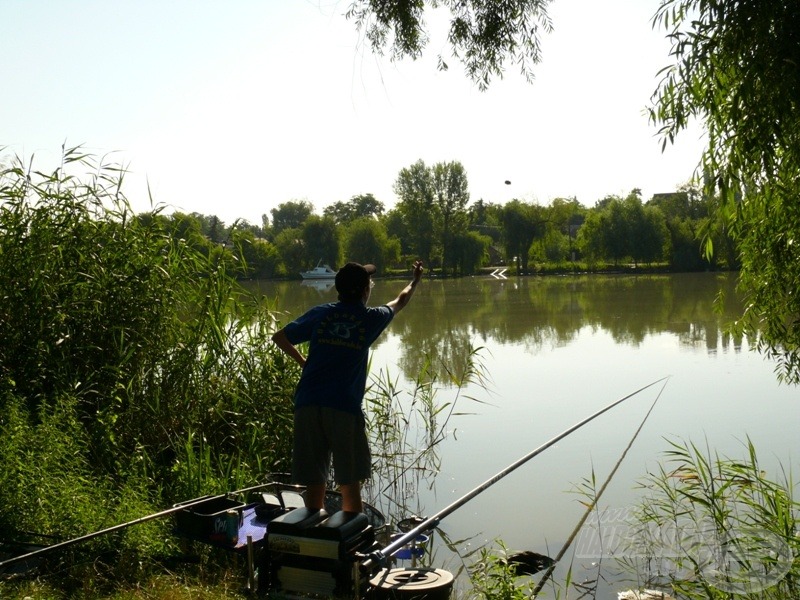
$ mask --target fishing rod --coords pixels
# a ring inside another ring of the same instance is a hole
[[[176,505],[171,508],[124,523],[48,546],[28,553],[0,561],[0,568],[26,560],[56,550],[124,529],[131,526],[166,516],[205,502],[222,499],[227,497],[260,489],[272,485],[272,482],[250,487],[213,496],[204,496]]]
[[[393,541],[383,548],[366,554],[364,559],[361,563],[361,570],[368,571],[383,566],[390,557],[422,533],[437,527],[441,520],[493,485],[498,481],[564,438],[616,406],[647,389],[669,378],[663,377],[611,403],[588,417],[577,423],[519,459],[449,505]]]
[[[636,430],[616,463],[590,503],[558,554],[555,557],[536,586],[531,595],[535,597],[540,593],[547,581],[555,570],[556,566],[566,553],[577,535],[582,528],[592,511],[594,510],[627,454],[633,445],[659,400],[667,382],[664,380],[664,384]]]

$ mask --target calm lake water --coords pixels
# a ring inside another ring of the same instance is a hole
[[[449,436],[440,448],[441,470],[433,481],[421,481],[405,491],[412,509],[423,515],[434,514],[535,448],[606,405],[666,376],[668,380],[626,401],[542,453],[447,517],[440,526],[463,551],[500,539],[511,549],[527,549],[555,556],[586,510],[574,490],[594,474],[598,488],[620,457],[654,400],[659,401],[601,500],[600,510],[621,515],[637,502],[637,482],[664,461],[669,441],[692,442],[728,458],[745,457],[748,437],[756,445],[763,468],[778,477],[781,468],[791,471],[799,454],[800,396],[798,389],[777,383],[773,365],[751,350],[749,341],[726,336],[724,329],[739,312],[732,275],[707,273],[670,275],[534,277],[499,279],[487,276],[452,280],[423,280],[413,300],[374,347],[372,373],[387,371],[402,390],[409,389],[428,358],[440,369],[460,370],[470,348],[478,348],[490,389],[473,386],[466,393],[479,401],[458,397],[458,413],[448,421]],[[325,284],[310,285],[299,282],[259,282],[260,292],[276,299],[289,320],[312,305],[335,300],[335,290]],[[593,558],[579,538],[569,554],[580,577],[597,577]],[[370,303],[374,305],[392,299],[406,281],[378,279]],[[456,571],[458,563],[440,547],[436,566]],[[445,387],[436,398],[441,402],[454,400],[454,389]],[[721,312],[713,311],[714,300],[721,291],[727,300]],[[600,590],[598,597],[615,597],[613,582]]]

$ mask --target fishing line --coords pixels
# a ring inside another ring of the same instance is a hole
[[[367,554],[361,565],[362,569],[369,570],[382,565],[395,553],[422,533],[438,526],[442,519],[453,512],[522,465],[570,434],[611,409],[647,389],[661,382],[665,382],[669,377],[663,377],[613,402],[559,434],[550,440],[519,459],[489,479],[403,535],[399,537],[382,549]]]
[[[656,398],[618,460],[605,480],[585,512],[561,549],[547,569],[532,593],[533,598],[540,592],[555,569],[556,566],[569,548],[590,514],[594,509],[612,479],[635,441],[656,405],[668,382],[665,380],[663,385]]]

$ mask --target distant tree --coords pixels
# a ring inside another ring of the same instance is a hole
[[[220,261],[224,261],[234,272],[237,268],[233,253],[224,248],[220,244],[212,242],[203,232],[204,220],[203,216],[196,213],[188,214],[176,212],[162,220],[161,216],[157,217],[173,240],[183,243],[200,252],[205,256]]]
[[[664,216],[671,243],[670,264],[675,270],[692,271],[708,268],[712,263],[704,257],[701,243],[710,222],[708,218],[708,203],[705,199],[701,189],[691,184],[683,184],[676,192],[655,194],[645,206],[659,209]]]
[[[162,231],[181,246],[185,245],[207,257],[214,264],[224,264],[232,273],[239,272],[239,267],[234,252],[218,243],[214,243],[203,232],[204,223],[208,223],[200,213],[187,214],[179,212],[175,212],[168,216],[152,213],[143,213],[137,216],[137,220],[143,223],[154,223],[161,227]]]
[[[636,264],[642,262],[649,263],[662,260],[667,256],[670,241],[663,214],[655,207],[645,207],[642,203],[640,190],[634,189],[625,199],[613,195],[605,198],[589,213],[579,235],[579,244],[583,251],[593,260],[604,258],[618,264],[623,260],[630,259]]]
[[[611,199],[603,210],[605,217],[602,222],[602,245],[605,257],[612,260],[616,265],[631,255],[630,244],[632,233],[630,219],[631,213],[625,205],[624,200],[616,197]]]
[[[387,264],[395,261],[399,258],[398,251],[399,246],[397,242],[391,244],[384,225],[380,222],[369,217],[361,217],[350,224],[346,231],[344,249],[345,261],[375,264],[379,272],[383,271]]]
[[[401,211],[397,209],[392,209],[385,214],[381,219],[381,223],[383,224],[390,239],[395,239],[400,241],[401,246],[400,250],[401,254],[407,255],[412,253],[411,238],[408,227]]]
[[[438,235],[441,241],[443,269],[456,268],[456,262],[449,257],[454,251],[453,245],[455,233],[465,230],[467,221],[466,208],[469,201],[468,181],[465,169],[461,163],[453,161],[436,163],[431,169],[431,177],[434,193],[434,198],[441,218],[440,222],[441,230]]]
[[[645,206],[638,202],[635,207],[635,213],[631,225],[631,246],[630,251],[634,264],[660,262],[666,259],[671,254],[671,241],[664,216],[658,208]]]
[[[278,234],[275,239],[275,246],[286,274],[293,275],[297,275],[303,270],[306,263],[306,258],[305,247],[302,238],[302,229],[285,229]]]
[[[252,224],[244,219],[237,219],[228,229],[227,238],[231,237],[235,231],[242,231],[250,233],[254,238],[272,242],[270,232],[264,229],[262,225]]]
[[[602,259],[611,260],[616,264],[630,256],[630,241],[631,231],[629,219],[630,211],[626,210],[623,199],[617,196],[607,196],[596,203],[595,207],[588,215],[579,235],[579,246],[584,254],[592,261]]]
[[[576,245],[575,241],[578,231],[585,219],[588,209],[575,198],[555,198],[547,209],[548,231],[554,230],[565,236],[567,243],[565,258],[572,261]],[[545,256],[554,256],[562,251],[555,249],[562,246],[560,239],[550,233]]]
[[[502,214],[503,240],[508,260],[516,260],[518,269],[524,272],[528,270],[529,250],[534,239],[543,232],[544,224],[546,220],[541,207],[531,204],[527,204],[515,199],[509,202],[504,206]]]
[[[576,242],[579,249],[583,257],[587,260],[590,265],[595,263],[606,256],[604,244],[605,243],[604,234],[606,230],[606,223],[607,217],[604,211],[596,208],[589,211],[585,220],[578,234]]]
[[[354,217],[356,218],[367,217],[378,218],[385,212],[385,207],[383,203],[378,200],[371,193],[354,196],[350,201],[354,206]]]
[[[221,242],[224,238],[224,223],[217,218],[216,216],[212,216],[210,220],[209,227],[207,235],[212,242],[217,243]]]
[[[331,217],[338,224],[347,224],[359,218],[365,217],[378,218],[384,213],[384,205],[371,194],[356,195],[346,202],[339,201],[323,209],[323,215]]]
[[[393,266],[396,267],[401,266],[402,256],[401,250],[402,246],[400,240],[394,237],[389,237],[384,248],[384,255],[385,267]]]
[[[646,204],[660,209],[668,221],[675,218],[698,220],[709,216],[710,203],[699,186],[692,183],[687,183],[680,186],[675,192],[655,194]]]
[[[169,217],[168,224],[168,228],[174,239],[182,239],[189,242],[195,243],[199,243],[201,239],[205,237],[202,230],[203,224],[199,214],[187,214],[179,212],[175,212]]]
[[[605,208],[614,201],[621,199],[616,195],[608,195],[603,198],[597,201],[596,202],[594,208],[597,210],[601,210]]]
[[[694,271],[707,268],[711,265],[702,252],[700,231],[701,221],[696,221],[686,218],[675,218],[666,221],[671,243],[670,264],[674,270],[689,271]]]
[[[501,224],[503,207],[498,204],[486,203],[482,198],[467,207],[467,222],[469,228],[483,235],[487,235],[491,238],[493,243],[499,242],[502,232]]]
[[[353,220],[352,211],[352,207],[348,202],[338,201],[333,204],[328,206],[323,209],[323,216],[331,218],[338,224],[346,224]]]
[[[395,183],[394,189],[399,199],[396,207],[397,211],[402,215],[411,251],[429,265],[434,252],[440,245],[435,236],[438,229],[441,217],[440,210],[435,198],[435,190],[430,169],[420,160],[408,167],[401,170]]]
[[[305,266],[310,267],[317,265],[320,261],[333,267],[338,266],[341,252],[340,233],[333,219],[329,217],[309,216],[301,228],[301,236],[304,248]]]
[[[437,0],[408,2],[400,1],[353,0],[345,16],[355,21],[358,30],[362,32],[373,51],[381,54],[388,48],[393,60],[408,57],[415,59],[421,56],[429,40],[424,17],[427,3],[430,9],[438,8],[450,11],[450,25],[447,37],[453,56],[463,64],[470,79],[485,90],[493,76],[502,77],[507,63],[516,64],[529,81],[533,79],[533,66],[541,60],[539,33],[551,31],[552,25],[545,9],[551,0]],[[448,65],[440,54],[439,69],[446,70]]]
[[[529,256],[531,260],[548,262],[553,263],[560,263],[569,260],[571,253],[571,246],[569,237],[557,228],[548,226],[542,238],[533,243],[529,252]]]
[[[243,220],[240,224],[240,226],[244,226],[247,230],[251,231],[256,238],[259,238],[264,240],[271,241],[271,233],[269,225],[269,220],[266,214],[262,214],[261,218],[258,224],[251,224]]]
[[[300,228],[305,222],[314,212],[314,207],[309,201],[293,201],[282,203],[276,208],[271,209],[272,221],[272,233],[276,236],[286,229],[293,229]]]
[[[622,244],[625,254],[631,258],[636,266],[641,262],[648,263],[664,260],[669,242],[668,233],[663,213],[655,207],[646,208],[642,203],[641,190],[637,188],[633,190],[622,202],[624,225],[620,228],[619,236],[623,238],[626,243]]]
[[[196,223],[199,232],[213,242],[218,243],[222,242],[225,237],[225,224],[213,215],[205,215],[198,212],[193,212],[183,216],[183,213],[174,213],[182,218],[187,217]]]
[[[470,275],[476,273],[480,267],[484,266],[488,259],[488,249],[492,242],[492,239],[475,231],[458,231],[453,234],[451,257],[456,273],[460,275]]]
[[[248,278],[261,279],[274,277],[278,272],[278,267],[280,259],[277,248],[269,242],[260,238],[256,238],[252,231],[246,228],[234,230],[231,235],[232,240],[238,251],[242,261],[243,275]]]

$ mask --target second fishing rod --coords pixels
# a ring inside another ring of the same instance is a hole
[[[444,518],[460,508],[469,501],[530,460],[569,435],[613,408],[646,390],[662,382],[666,382],[669,377],[663,377],[613,402],[565,430],[548,441],[517,460],[437,513],[423,521],[418,525],[393,541],[382,549],[371,552],[364,556],[360,563],[362,570],[369,572],[383,567],[392,556],[423,533],[437,527]]]

